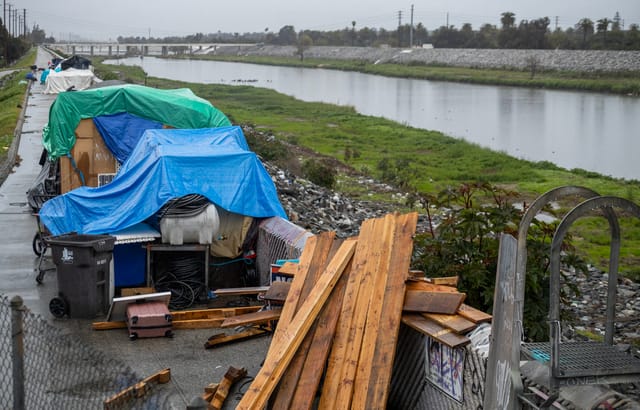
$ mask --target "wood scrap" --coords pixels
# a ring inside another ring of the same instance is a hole
[[[304,300],[297,313],[290,322],[280,322],[277,329],[281,329],[277,344],[273,342],[263,365],[245,394],[238,404],[237,409],[263,409],[276,385],[316,317],[350,261],[355,249],[354,241],[345,241],[320,277],[316,284],[312,289],[308,298]],[[300,270],[294,279],[294,283],[300,274]],[[294,287],[292,283],[292,292]]]
[[[219,410],[221,409],[232,385],[239,380],[246,376],[247,370],[243,368],[238,369],[232,366],[228,370],[219,384],[213,397],[210,404],[210,409]]]
[[[407,282],[407,290],[417,290],[439,292],[444,292],[459,293],[456,287],[445,285],[439,285],[428,282],[425,278],[421,279],[410,278]]]
[[[413,248],[413,237],[415,233],[418,215],[413,213],[402,215],[389,215],[385,217],[385,222],[393,225],[393,229],[388,246],[389,257],[380,257],[379,269],[385,275],[379,275],[375,284],[375,293],[371,296],[369,312],[367,318],[363,345],[364,349],[358,359],[358,366],[355,382],[351,408],[358,409],[385,409],[388,396],[388,388],[391,382],[391,376],[401,320],[406,280]]]
[[[201,397],[204,400],[208,403],[212,400],[219,386],[219,383],[210,383],[209,385],[204,388],[204,392]]]
[[[406,290],[403,310],[406,311],[432,313],[455,314],[465,298],[467,294],[454,292],[440,292],[417,290]]]
[[[236,333],[231,335],[227,335],[226,333],[222,333],[211,336],[204,345],[205,349],[208,349],[235,342],[242,340],[245,340],[259,336],[263,336],[271,333],[269,328],[252,327],[250,329]]]
[[[291,286],[291,282],[275,281],[271,285],[265,293],[263,298],[265,301],[278,303],[283,304],[286,300],[289,290]]]
[[[452,276],[448,277],[435,277],[427,278],[428,281],[433,284],[437,285],[441,285],[457,287],[459,280],[459,276]]]
[[[489,322],[492,320],[492,316],[478,309],[472,307],[463,303],[458,309],[457,314],[477,324],[480,323]]]
[[[152,287],[135,287],[133,288],[122,288],[120,292],[120,293],[122,297],[139,295],[156,293],[156,289]]]
[[[111,397],[106,399],[103,403],[105,410],[108,410],[120,408],[127,402],[136,398],[143,397],[150,388],[150,383],[154,382],[160,384],[168,383],[171,379],[171,373],[169,368],[167,368],[151,375],[137,383],[125,389]]]
[[[476,324],[472,321],[468,320],[461,316],[456,314],[452,315],[441,314],[435,313],[422,313],[423,316],[447,328],[451,329],[457,333],[465,333],[475,328]]]
[[[289,275],[294,276],[297,272],[299,265],[298,263],[287,261],[279,268],[278,273],[281,274]]]
[[[414,329],[448,346],[453,347],[462,346],[468,344],[471,340],[465,336],[457,334],[456,332],[418,314],[406,313],[402,315],[402,322]]]
[[[246,307],[206,309],[201,310],[171,311],[173,319],[172,322],[174,329],[192,329],[219,328],[226,318],[244,314],[258,311],[262,306],[250,306]],[[127,327],[126,322],[122,321],[109,321],[107,322],[96,322],[92,323],[92,330],[104,330],[121,329]]]
[[[228,288],[218,289],[212,292],[218,296],[233,296],[250,295],[262,293],[266,292],[268,290],[268,286],[259,286],[255,287],[246,287]]]
[[[240,326],[262,324],[277,320],[280,318],[282,309],[278,308],[272,309],[259,311],[237,316],[226,318],[223,322],[220,327],[225,328]]]
[[[350,266],[347,266],[344,273],[331,294],[325,305],[295,354],[280,381],[270,403],[270,408],[305,408],[304,403],[311,403],[317,391],[321,375],[317,368],[323,368],[327,358],[331,339],[334,331],[343,295]],[[326,261],[331,259],[342,244],[342,240],[335,240],[334,235],[321,234],[319,238],[326,242],[314,255],[315,260],[314,269],[318,271],[308,277],[302,294],[307,294],[311,286],[317,281],[318,273],[325,269]],[[323,342],[323,338],[329,338],[329,343]]]

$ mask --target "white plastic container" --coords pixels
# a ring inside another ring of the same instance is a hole
[[[174,245],[181,245],[188,243],[211,244],[220,229],[220,221],[218,212],[214,204],[209,204],[204,211],[195,216],[185,217],[166,216],[161,219],[160,223],[160,227],[162,238],[162,242]]]

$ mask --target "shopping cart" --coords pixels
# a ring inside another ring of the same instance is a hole
[[[47,241],[51,234],[41,222],[38,211],[32,215],[36,216],[37,230],[32,241],[32,248],[38,259],[36,282],[40,285],[42,283],[45,273],[50,270],[54,270],[56,266],[47,266],[44,262],[46,258],[46,253],[49,247]],[[46,200],[50,199],[56,195],[33,195],[35,200],[39,204],[37,211],[39,210]]]

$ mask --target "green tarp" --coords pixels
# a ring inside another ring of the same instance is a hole
[[[43,145],[52,159],[67,155],[75,144],[75,130],[82,119],[125,112],[144,118],[157,121],[175,128],[189,129],[202,128],[212,128],[232,125],[227,117],[205,100],[197,96],[189,89],[162,90],[138,85],[127,84],[77,91],[61,92],[50,108],[48,122],[43,131]]]

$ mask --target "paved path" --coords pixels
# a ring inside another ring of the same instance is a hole
[[[19,163],[0,188],[0,293],[10,298],[17,294],[23,298],[27,307],[34,313],[42,316],[56,327],[74,335],[83,342],[105,355],[119,359],[129,365],[141,379],[165,368],[171,368],[172,378],[170,383],[162,386],[164,394],[169,397],[169,403],[163,408],[182,409],[210,383],[219,382],[230,366],[247,368],[249,376],[255,376],[268,348],[270,337],[263,337],[209,350],[204,350],[204,344],[211,335],[220,333],[220,329],[176,330],[174,338],[141,339],[134,342],[129,341],[126,329],[99,332],[91,330],[91,319],[55,319],[49,312],[48,303],[57,293],[57,281],[55,270],[46,273],[42,286],[35,282],[37,259],[30,244],[36,231],[36,219],[26,201],[26,191],[40,170],[39,159],[42,151],[41,136],[42,130],[47,121],[49,108],[56,96],[43,94],[44,86],[33,83],[28,101],[18,154],[20,159]],[[52,56],[40,49],[35,64],[43,67]],[[231,394],[224,408],[233,409],[238,401]]]

